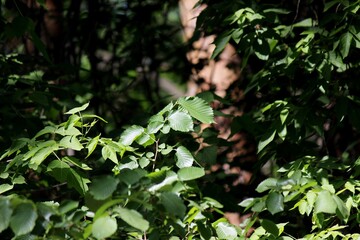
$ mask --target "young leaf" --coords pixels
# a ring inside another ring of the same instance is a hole
[[[43,148],[35,153],[33,157],[30,160],[30,167],[36,170],[39,165],[54,151],[58,149],[58,147],[54,140],[54,145],[52,146],[47,147]]]
[[[94,199],[98,200],[102,200],[106,199],[111,196],[116,189],[119,182],[119,180],[110,175],[106,175],[94,179],[89,187],[89,191],[94,197]]]
[[[181,168],[178,172],[178,174],[179,180],[183,181],[187,181],[199,178],[205,175],[205,172],[203,168],[195,167],[184,167],[186,168]]]
[[[10,220],[10,226],[15,235],[17,236],[21,235],[26,234],[32,231],[35,225],[36,220],[38,216],[35,207],[35,205],[29,202],[25,203],[22,203],[17,206]]]
[[[13,189],[14,186],[6,183],[4,184],[0,184],[0,194],[1,194],[12,189]]]
[[[65,136],[60,140],[59,144],[65,148],[67,148],[72,149],[76,151],[79,151],[84,148],[83,147],[79,140],[74,136]]]
[[[87,103],[81,106],[82,107],[77,107],[72,109],[67,112],[64,113],[67,114],[74,114],[85,110],[89,105],[89,103]]]
[[[194,159],[192,155],[187,148],[183,147],[184,146],[179,146],[176,151],[176,155],[175,153],[176,159],[176,164],[179,168],[190,167],[192,166]]]
[[[114,218],[105,215],[95,220],[92,227],[92,235],[97,239],[104,239],[111,236],[112,235],[116,232],[117,228],[117,222]]]
[[[102,156],[105,160],[109,158],[112,161],[116,164],[118,164],[118,161],[115,149],[111,146],[109,145],[105,145],[102,149]]]
[[[142,231],[143,232],[147,231],[149,227],[149,222],[143,218],[143,216],[138,212],[134,210],[130,209],[122,208],[123,207],[118,207],[113,210],[118,213],[119,213],[119,217],[128,224],[133,227]]]
[[[119,142],[124,145],[127,146],[131,145],[133,142],[134,141],[144,132],[144,128],[140,126],[134,125],[128,128],[121,134]]]
[[[90,156],[95,149],[98,143],[98,142],[100,135],[97,136],[91,139],[89,143],[88,143],[86,147],[88,151],[88,153],[86,157],[87,159]]]
[[[266,201],[266,206],[269,212],[274,215],[275,214],[284,210],[284,198],[282,194],[277,192],[272,192],[268,194]]]
[[[12,210],[10,202],[11,201],[7,198],[0,198],[0,217],[1,215],[0,222],[0,233],[4,230],[8,228],[13,210]]]
[[[178,103],[189,112],[191,116],[203,123],[213,123],[214,121],[214,114],[212,109],[203,99],[196,97],[191,97],[193,98],[186,97],[188,98],[180,98],[178,99]]]
[[[193,129],[193,122],[190,116],[186,113],[179,111],[175,111],[175,112],[171,114],[168,118],[169,123],[170,127],[176,131],[187,132],[192,131]]]
[[[226,222],[219,222],[216,226],[216,232],[220,240],[221,239],[233,240],[237,238],[237,232],[235,228],[233,226]]]

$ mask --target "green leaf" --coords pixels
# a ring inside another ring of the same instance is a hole
[[[115,149],[111,146],[109,145],[105,145],[102,149],[102,156],[105,160],[109,158],[110,160],[116,164],[118,164],[118,160],[117,158]]]
[[[134,210],[130,209],[122,208],[123,207],[118,207],[114,209],[114,211],[120,214],[119,217],[128,224],[133,227],[142,231],[143,232],[147,231],[149,228],[149,222],[143,218],[143,216],[138,212]]]
[[[54,160],[48,165],[47,169],[47,173],[51,175],[53,177],[58,181],[62,183],[62,182],[66,182],[67,178],[67,176],[69,173],[70,166],[66,163],[62,161],[58,160]]]
[[[178,103],[189,112],[191,116],[203,123],[209,123],[209,124],[214,122],[214,114],[212,109],[206,102],[206,101],[200,98],[196,97],[188,97],[184,98],[180,98],[178,99]]]
[[[58,146],[55,141],[52,141],[54,144],[51,146],[43,148],[36,152],[32,158],[30,160],[30,167],[36,170],[39,165],[53,152],[58,149]]]
[[[8,228],[13,210],[12,209],[10,202],[11,201],[7,198],[0,198],[0,233],[6,229]]]
[[[186,132],[193,131],[193,122],[191,116],[186,113],[179,111],[175,111],[175,112],[171,114],[168,118],[169,123],[170,127],[176,131]]]
[[[163,192],[162,194],[161,192],[160,199],[161,203],[165,208],[169,214],[177,216],[181,218],[185,217],[186,207],[183,202],[183,201],[179,196],[174,193],[170,192]]]
[[[270,189],[274,189],[275,188],[278,181],[277,179],[273,178],[268,178],[266,179],[259,184],[255,190],[260,193]]]
[[[213,59],[217,57],[224,49],[228,43],[232,35],[232,34],[227,32],[220,35],[221,36],[216,37],[215,41],[212,43],[216,46],[213,53],[212,54],[211,59]]]
[[[106,199],[111,196],[116,189],[119,182],[119,180],[110,175],[106,175],[94,179],[89,187],[89,191],[94,197],[94,199],[98,200],[102,200]]]
[[[92,235],[97,239],[104,239],[111,236],[112,235],[116,232],[117,228],[117,223],[116,219],[113,218],[105,215],[95,220],[92,227]]]
[[[96,147],[98,143],[100,135],[97,136],[91,139],[88,143],[86,147],[88,151],[88,153],[86,157],[87,158],[92,154]]]
[[[340,219],[344,220],[345,219],[349,218],[350,214],[350,209],[347,208],[345,203],[336,195],[333,195],[333,198],[336,203],[337,207],[337,211],[336,212]]]
[[[175,153],[176,159],[176,164],[179,168],[190,167],[192,166],[194,159],[192,155],[187,148],[183,147],[184,146],[179,146],[176,151],[176,155]]]
[[[248,207],[253,205],[255,201],[254,200],[256,199],[252,198],[248,198],[244,200],[238,204],[239,206],[247,208]]]
[[[78,136],[83,134],[76,128],[74,127],[64,128],[66,127],[61,127],[54,132],[56,133],[63,136]]]
[[[67,148],[72,149],[76,151],[79,151],[84,148],[83,147],[79,140],[74,136],[65,136],[60,140],[59,144],[65,148]]]
[[[233,240],[237,238],[237,232],[234,226],[233,226],[226,222],[221,222],[216,225],[216,233],[219,238],[220,239]]]
[[[183,181],[187,181],[199,178],[205,175],[205,172],[203,168],[195,167],[184,167],[186,168],[181,168],[178,172],[178,174],[179,180]]]
[[[89,105],[89,103],[87,103],[81,106],[82,107],[77,107],[70,110],[64,113],[67,114],[74,114],[85,110]]]
[[[64,127],[66,128],[64,129],[68,129],[70,127],[74,127],[75,124],[80,120],[81,120],[80,116],[76,115],[72,115],[68,118],[67,122],[66,122]]]
[[[336,213],[337,205],[332,195],[329,191],[325,190],[324,190],[320,192],[319,191],[318,196],[315,202],[314,211],[315,214],[320,213],[325,213],[334,214]]]
[[[342,35],[340,38],[340,43],[339,48],[340,46],[340,52],[343,58],[346,58],[348,56],[350,49],[350,47],[353,36],[350,32],[347,32],[343,34]]]
[[[272,192],[268,194],[266,201],[266,206],[269,212],[274,215],[275,214],[284,210],[284,198],[282,194],[277,192]]]
[[[139,136],[141,136],[144,131],[144,128],[140,126],[134,125],[128,128],[121,134],[119,142],[124,145],[127,146],[131,145]]]
[[[80,160],[74,157],[67,156],[67,157],[62,158],[62,161],[69,163],[69,164],[74,165],[84,170],[92,170],[92,168],[90,168],[87,164],[80,162]]]
[[[268,232],[275,236],[276,237],[280,236],[279,235],[279,230],[275,223],[269,220],[265,219],[264,218],[261,222],[261,226]]]
[[[1,194],[12,189],[13,189],[14,186],[6,183],[4,184],[0,184],[0,194]]]
[[[32,231],[35,225],[36,220],[38,216],[36,210],[35,205],[31,203],[27,202],[28,203],[22,203],[17,206],[10,220],[10,226],[15,235],[17,236],[21,235],[26,234]]]
[[[301,21],[294,24],[293,23],[293,27],[312,27],[314,23],[314,20],[310,18],[306,18],[308,19],[305,19]]]
[[[155,192],[161,189],[166,186],[170,185],[179,180],[177,174],[171,171],[168,171],[167,170],[165,179],[161,182],[150,187],[149,190],[151,192]],[[161,178],[163,177],[164,171],[159,171],[157,172],[153,172],[147,175],[151,179],[157,180],[155,179]]]
[[[85,195],[85,194],[88,190],[88,188],[87,183],[91,182],[86,178],[82,177],[78,172],[71,168],[68,170],[67,179],[69,186],[70,186],[76,189],[81,195]]]
[[[33,43],[35,46],[47,61],[51,64],[53,64],[52,63],[48,54],[45,46],[41,40],[37,35],[33,29],[30,33],[31,39]]]
[[[276,132],[276,130],[272,130],[274,131],[270,131],[265,134],[260,140],[258,146],[258,153],[264,149],[268,144],[272,142],[275,136]]]

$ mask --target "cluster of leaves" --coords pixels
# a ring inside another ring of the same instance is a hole
[[[112,0],[76,1],[37,1],[1,0],[0,5],[0,99],[2,103],[0,107],[0,143],[5,144],[13,138],[23,136],[29,137],[44,127],[43,121],[51,121],[57,123],[64,121],[62,111],[87,102],[92,101],[91,109],[98,115],[106,118],[110,122],[102,131],[108,133],[146,114],[152,115],[168,102],[161,100],[169,95],[159,87],[160,78],[168,80],[176,86],[181,82],[184,71],[184,61],[176,56],[185,56],[185,49],[181,39],[179,19],[177,13],[177,1],[117,1]],[[118,117],[122,115],[130,116],[127,118]]]
[[[170,103],[157,114],[150,118],[146,127],[135,125],[127,127],[117,140],[103,137],[99,135],[91,137],[91,130],[98,121],[103,119],[97,116],[84,113],[88,104],[73,109],[65,113],[70,117],[63,124],[46,126],[32,138],[19,138],[1,155],[0,214],[0,236],[5,237],[14,236],[14,239],[33,238],[37,236],[54,239],[103,239],[109,237],[119,237],[129,239],[190,239],[194,238],[211,239],[234,239],[242,233],[241,229],[231,225],[223,218],[219,218],[222,206],[219,202],[202,194],[195,180],[205,175],[204,168],[189,150],[196,143],[192,136],[187,138],[182,135],[200,128],[195,123],[213,123],[213,111],[203,99],[196,97],[186,97]]]
[[[200,1],[208,4],[208,8],[200,15],[198,25],[200,30],[218,34],[215,44],[214,59],[229,42],[236,47],[241,58],[244,79],[242,84],[245,90],[246,98],[255,101],[248,113],[234,120],[232,129],[233,133],[241,130],[249,132],[258,142],[258,156],[260,164],[253,171],[259,171],[262,165],[269,161],[273,165],[272,176],[261,183],[256,190],[262,197],[244,199],[239,205],[255,213],[247,223],[247,228],[256,227],[252,239],[291,239],[295,238],[314,239],[359,239],[359,204],[358,159],[359,119],[357,114],[360,110],[358,77],[360,73],[358,69],[359,63],[358,55],[360,47],[360,30],[359,1],[348,1],[334,0],[326,2],[310,1],[305,2],[291,1],[282,4],[272,1],[265,3],[250,1],[239,1],[236,9],[229,10],[229,3],[225,1],[212,2]],[[208,21],[219,22],[218,29],[209,26]],[[224,14],[215,15],[216,11]]]

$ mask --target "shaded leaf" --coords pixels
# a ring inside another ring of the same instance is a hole
[[[21,203],[16,207],[14,212],[10,220],[10,226],[15,235],[17,236],[21,235],[26,234],[32,231],[35,225],[36,220],[38,216],[35,208],[34,204],[30,203]]]
[[[13,210],[12,210],[10,202],[11,201],[7,198],[0,198],[0,233],[4,230],[8,228]]]
[[[94,197],[94,199],[98,200],[102,200],[106,199],[111,196],[116,189],[119,182],[119,180],[110,175],[106,175],[94,179],[89,187],[89,191]]]
[[[161,203],[165,208],[169,214],[177,216],[181,218],[185,217],[186,207],[183,202],[183,201],[179,196],[174,193],[170,192],[163,192],[165,193],[161,193],[160,198]]]
[[[271,192],[267,197],[266,202],[266,206],[269,212],[274,215],[275,214],[284,210],[284,198],[282,194],[277,192]]]
[[[263,181],[257,186],[256,191],[260,193],[270,189],[274,189],[272,188],[276,187],[278,180],[274,178],[268,178]]]
[[[272,142],[275,136],[276,132],[276,130],[272,130],[274,131],[268,132],[260,139],[258,146],[258,152],[262,151],[268,144]]]
[[[340,42],[339,49],[340,47],[340,52],[343,58],[346,58],[348,56],[350,49],[350,47],[353,36],[350,32],[347,32],[343,34],[342,35],[340,38]]]
[[[212,43],[216,45],[215,49],[212,54],[211,59],[213,59],[217,57],[224,49],[225,47],[228,43],[232,35],[233,34],[229,33],[225,32],[227,33],[222,34],[216,38],[214,42]]]
[[[264,218],[261,222],[261,226],[268,232],[275,236],[275,237],[279,236],[279,230],[275,223],[269,220],[265,219]]]

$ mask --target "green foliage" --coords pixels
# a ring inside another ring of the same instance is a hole
[[[358,120],[355,113],[360,111],[360,107],[358,97],[360,93],[357,80],[360,74],[358,54],[360,45],[359,30],[360,18],[358,12],[360,5],[359,1],[334,1],[327,2],[307,1],[308,2],[290,1],[280,4],[274,1],[268,3],[249,1],[238,2],[231,8],[227,1],[200,1],[209,4],[199,17],[198,27],[203,31],[216,34],[214,60],[221,52],[227,43],[234,44],[242,60],[243,87],[246,95],[245,100],[253,101],[250,111],[245,115],[234,119],[232,130],[233,135],[239,130],[249,132],[258,143],[258,162],[255,172],[260,170],[265,163],[271,163],[270,176],[261,182],[256,189],[258,196],[244,199],[239,205],[247,211],[253,212],[253,217],[243,224],[245,231],[256,228],[249,239],[358,239],[359,219],[358,214],[359,204],[357,193],[358,182],[359,130]],[[211,23],[218,23],[216,29]]]
[[[177,101],[168,105],[156,115],[150,118],[146,127],[135,125],[127,127],[117,140],[96,135],[92,138],[90,133],[99,118],[84,118],[83,112],[90,104],[72,109],[65,113],[70,115],[67,121],[57,125],[47,126],[41,130],[32,139],[20,138],[1,156],[2,178],[13,185],[21,185],[15,188],[3,188],[3,195],[0,199],[0,232],[11,231],[13,236],[40,236],[48,238],[69,237],[73,239],[102,239],[110,237],[117,237],[130,239],[148,236],[152,238],[176,236],[180,238],[188,237],[217,236],[221,239],[234,239],[238,236],[235,227],[222,221],[215,224],[216,217],[212,213],[223,206],[214,200],[204,197],[194,181],[204,176],[205,172],[202,165],[192,166],[196,163],[192,153],[185,145],[184,139],[178,138],[176,142],[168,141],[168,135],[176,131],[189,133],[193,131],[194,119],[212,122],[213,111],[203,100],[193,97]],[[73,201],[66,200],[62,201],[50,200],[51,196],[43,196],[37,201],[32,193],[36,194],[36,189],[27,189],[41,185],[41,181],[34,185],[29,178],[19,179],[29,171],[44,182],[48,190],[57,197],[66,198],[61,195],[63,190],[75,197]],[[102,175],[97,174],[99,168],[106,168]],[[202,110],[193,114],[196,107]],[[170,125],[170,130],[163,131]],[[25,189],[28,194],[21,194]]]

